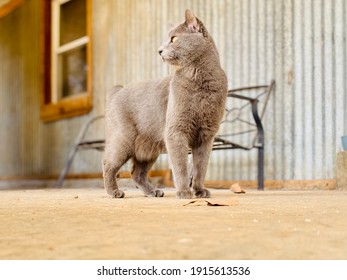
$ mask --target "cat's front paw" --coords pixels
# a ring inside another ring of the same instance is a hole
[[[176,196],[177,198],[182,199],[191,199],[192,197],[193,196],[191,191],[189,190],[179,190],[181,191],[177,191]]]
[[[210,191],[204,188],[203,189],[195,191],[195,193],[194,191],[195,197],[200,198],[209,198],[211,195]]]
[[[113,198],[124,198],[125,194],[122,190],[120,190],[116,189],[118,190],[113,190],[111,194],[109,195]]]

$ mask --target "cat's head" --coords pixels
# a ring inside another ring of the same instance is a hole
[[[181,66],[185,66],[189,65],[199,58],[211,45],[212,40],[204,25],[190,10],[185,10],[185,22],[179,25],[171,30],[168,35],[168,40],[162,44],[162,45],[159,49],[159,54],[164,61],[172,65]]]

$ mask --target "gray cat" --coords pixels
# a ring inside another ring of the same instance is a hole
[[[149,182],[147,175],[159,154],[167,151],[172,168],[177,198],[192,198],[193,194],[197,197],[209,197],[210,193],[203,184],[207,169],[208,162],[214,139],[219,127],[224,111],[227,93],[227,78],[220,65],[218,52],[212,39],[203,24],[189,9],[185,11],[185,21],[169,32],[168,40],[159,48],[159,54],[164,61],[176,67],[174,75],[158,80],[139,83],[125,87],[117,86],[110,92],[107,99],[106,114],[106,145],[103,163],[105,189],[110,196],[117,198],[124,198],[124,192],[118,189],[115,173],[131,158],[133,162],[132,175],[133,179],[146,196],[162,197],[164,193],[160,190],[153,188]],[[193,158],[193,171],[192,192],[189,185],[187,156],[190,148]]]

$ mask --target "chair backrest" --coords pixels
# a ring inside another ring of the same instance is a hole
[[[269,98],[275,87],[275,82],[273,79],[269,85],[262,85],[246,87],[229,90],[228,95],[225,114],[218,133],[218,137],[227,140],[227,141],[235,144],[241,148],[246,149],[252,149],[257,145],[258,137],[258,129],[252,110],[252,104],[257,103],[257,110],[260,120],[263,120]]]
[[[262,85],[233,89],[228,91],[228,95],[224,118],[223,118],[217,137],[223,139],[227,142],[235,144],[233,148],[240,148],[248,150],[253,148],[257,145],[258,135],[258,130],[252,111],[252,103],[257,102],[257,113],[261,121],[263,119],[269,98],[275,87],[275,82],[273,79],[269,85]],[[103,115],[90,119],[82,128],[78,137],[77,136],[76,144],[86,148],[92,148],[102,150],[104,147],[105,143],[104,139],[86,139],[88,129],[94,122],[105,119]],[[231,145],[225,145],[226,148],[231,147]]]
[[[93,144],[91,143],[95,142],[95,146],[103,141],[104,141],[103,136],[98,138],[98,139],[95,138],[95,134],[90,132],[91,129],[90,128],[93,124],[97,122],[104,121],[104,115],[101,115],[94,117],[87,121],[81,128],[78,136],[75,142],[76,145],[85,144],[89,143],[89,144]],[[101,125],[103,129],[104,126],[105,125]],[[97,124],[100,126],[100,123]],[[92,145],[91,146],[91,148],[93,148]]]

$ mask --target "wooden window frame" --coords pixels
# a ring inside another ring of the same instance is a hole
[[[17,8],[24,3],[25,0],[9,0],[7,3],[0,6],[0,18],[1,18],[9,14]]]
[[[43,79],[43,92],[41,104],[41,112],[40,116],[43,121],[53,121],[83,115],[91,111],[93,105],[92,84],[92,72],[93,68],[92,63],[92,31],[91,27],[92,13],[92,0],[86,0],[86,8],[87,12],[86,25],[86,34],[87,39],[83,39],[86,44],[86,52],[88,69],[87,72],[87,89],[86,93],[57,100],[57,98],[53,96],[52,83],[52,29],[52,0],[42,0],[42,37],[43,65],[42,67],[43,71],[42,75]]]

